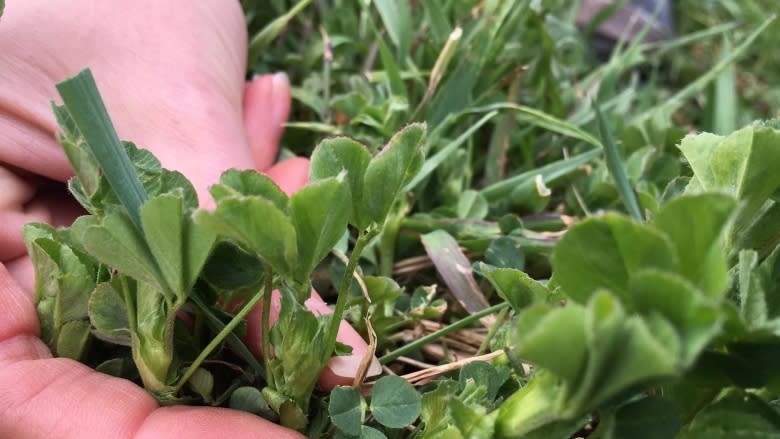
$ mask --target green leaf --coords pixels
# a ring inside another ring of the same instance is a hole
[[[248,253],[230,241],[223,241],[216,244],[205,264],[201,274],[206,281],[216,288],[229,291],[245,289],[250,290],[254,293],[259,290],[264,274],[261,260]]]
[[[569,438],[586,423],[586,419],[578,418],[571,420],[562,419],[560,414],[556,412],[555,405],[561,393],[561,383],[559,379],[545,370],[541,370],[534,373],[529,382],[511,396],[499,407],[495,425],[497,437],[517,437],[550,438]],[[531,431],[536,434],[531,436]]]
[[[494,437],[495,413],[487,414],[487,408],[481,405],[475,404],[467,404],[459,399],[455,398],[450,398],[448,404],[452,418],[455,425],[464,437],[469,438],[490,438]]]
[[[297,239],[297,253],[296,272],[299,282],[305,283],[309,281],[311,273],[319,262],[328,254],[344,234],[349,219],[351,202],[349,188],[342,173],[339,177],[322,179],[309,184],[294,194],[290,200],[290,219],[295,231]]]
[[[229,408],[262,415],[267,415],[272,412],[261,391],[254,387],[248,386],[243,386],[234,390],[231,394],[229,402]]]
[[[750,439],[775,439],[780,438],[780,415],[764,401],[753,395],[734,392],[730,395],[704,408],[683,431],[679,438],[684,439],[704,438],[713,439],[741,438]]]
[[[95,329],[96,335],[100,338],[118,344],[130,346],[130,327],[127,307],[120,293],[109,283],[101,283],[95,289],[90,296],[89,303],[89,314],[90,320]]]
[[[214,386],[214,378],[210,371],[200,367],[197,368],[188,381],[188,385],[200,396],[202,397],[205,402],[209,402],[213,400],[212,394]]]
[[[195,223],[217,235],[237,241],[256,254],[276,271],[287,275],[291,274],[297,261],[296,232],[289,218],[272,202],[264,198],[256,196],[247,196],[238,198],[227,198],[218,203],[217,208],[214,212],[202,211],[197,211],[194,216]]]
[[[718,309],[714,304],[704,298],[693,286],[680,276],[655,270],[644,270],[636,275],[631,282],[630,288],[637,310],[644,315],[659,314],[676,328],[681,343],[678,360],[680,366],[686,368],[691,366],[701,352],[713,338],[718,334],[721,327],[722,318]]]
[[[113,268],[126,275],[155,286],[158,291],[170,291],[159,282],[164,279],[155,263],[154,258],[138,228],[134,226],[128,215],[120,211],[107,213],[99,225],[86,225],[81,238],[87,251],[100,262]]]
[[[55,352],[57,356],[68,358],[79,361],[83,358],[88,347],[90,331],[90,325],[88,321],[82,320],[72,320],[65,323],[60,329],[57,340]]]
[[[363,206],[365,218],[380,224],[383,223],[393,203],[407,183],[411,181],[420,169],[422,162],[420,156],[425,134],[425,124],[411,124],[398,133],[394,135],[382,151],[370,161],[366,170],[364,184]]]
[[[511,339],[510,345],[518,358],[522,358],[550,371],[568,383],[574,383],[581,374],[587,361],[587,351],[585,329],[585,308],[571,305],[553,312],[549,305],[539,304],[530,307],[520,314]],[[567,349],[560,349],[564,345]]]
[[[128,212],[135,226],[140,228],[140,208],[147,198],[146,193],[124,148],[118,138],[96,86],[91,70],[83,70],[75,76],[57,84],[57,88],[71,117],[103,171],[106,178]]]
[[[502,236],[492,241],[485,252],[485,262],[491,266],[497,268],[506,268],[520,270],[522,271],[525,265],[525,253],[521,244],[515,239],[506,236]]]
[[[682,421],[678,407],[670,400],[665,398],[650,396],[629,403],[620,407],[615,414],[615,425],[612,437],[617,438],[648,439],[671,439],[675,437],[680,429]]]
[[[749,235],[751,225],[756,223],[757,215],[770,197],[780,186],[780,177],[771,165],[780,159],[780,148],[775,147],[780,141],[780,132],[767,126],[745,127],[726,137],[706,134],[685,137],[680,144],[680,148],[694,171],[694,177],[686,192],[694,192],[697,186],[706,191],[723,191],[736,197],[739,204],[733,226],[726,240],[726,248],[728,256],[734,256],[743,237]]]
[[[58,136],[58,140],[66,154],[76,174],[79,186],[86,196],[92,197],[95,193],[101,180],[100,169],[85,140],[79,131],[65,106],[51,105],[59,126],[62,130],[64,134]]]
[[[674,245],[680,273],[710,297],[718,300],[725,291],[728,276],[725,256],[721,248],[721,236],[731,214],[736,206],[733,198],[722,194],[705,194],[697,196],[687,196],[678,198],[664,205],[653,220],[652,224],[666,234]]]
[[[247,196],[260,196],[270,201],[279,209],[284,212],[287,212],[288,197],[270,177],[252,170],[242,170],[231,169],[226,171],[221,175],[219,183],[212,186],[208,189],[217,203],[225,198],[242,195]]]
[[[496,370],[491,364],[483,361],[474,361],[469,363],[460,370],[458,381],[462,391],[469,381],[473,382],[478,386],[483,386],[486,390],[486,397],[490,402],[494,399],[502,383]]]
[[[371,427],[367,426],[362,426],[360,430],[360,438],[365,439],[387,439],[387,437],[380,431]]]
[[[359,436],[361,432],[361,428],[365,414],[362,399],[357,389],[349,387],[336,386],[332,391],[328,408],[332,420],[335,425],[344,432],[353,436]]]
[[[179,304],[184,302],[198,277],[216,238],[215,234],[193,223],[180,191],[157,196],[147,201],[141,208],[141,219],[145,239],[166,284],[178,298]]]
[[[372,415],[382,425],[392,428],[403,428],[415,421],[421,412],[421,396],[409,382],[397,376],[384,376],[374,384],[370,407]]]
[[[367,219],[362,216],[363,185],[367,166],[371,160],[371,154],[363,144],[348,138],[338,137],[323,140],[315,149],[312,154],[309,175],[311,182],[340,175],[342,171],[347,171],[346,180],[349,185],[352,201],[350,223],[363,230],[368,226]]]
[[[143,227],[143,233],[148,246],[167,286],[171,291],[180,296],[187,287],[183,278],[184,266],[183,242],[185,238],[183,231],[183,209],[181,198],[170,194],[150,198],[141,208],[141,223]]]
[[[461,195],[456,206],[456,210],[458,218],[467,218],[480,220],[485,218],[488,212],[488,203],[484,196],[481,193],[474,190],[466,190]]]
[[[131,340],[133,358],[146,389],[153,392],[161,392],[166,390],[169,378],[169,369],[173,362],[173,323],[176,317],[176,309],[171,309],[165,298],[156,287],[142,282],[136,282],[135,285],[127,285],[128,293],[134,298],[135,306],[135,322],[131,322],[131,329],[134,335]]]
[[[480,262],[478,266],[482,275],[487,278],[496,290],[499,296],[510,304],[515,312],[519,311],[532,303],[544,301],[550,296],[550,292],[545,286],[533,279],[525,273],[519,270],[508,268],[494,268]]]
[[[625,217],[613,214],[608,214],[603,217],[587,219],[571,227],[556,246],[553,257],[554,277],[569,297],[580,303],[585,303],[598,288],[605,288],[618,295],[623,303],[630,306],[632,301],[628,292],[628,284],[631,276],[639,270],[646,268],[656,268],[661,270],[676,271],[677,261],[675,249],[667,237],[650,226],[638,224]]]

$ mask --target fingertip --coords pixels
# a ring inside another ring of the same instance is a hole
[[[309,160],[301,157],[295,157],[278,163],[266,171],[265,173],[277,183],[284,192],[290,195],[300,189],[308,182]]]
[[[244,124],[247,138],[256,168],[260,170],[266,170],[272,165],[277,155],[279,142],[284,130],[284,123],[288,120],[291,104],[291,97],[289,81],[285,73],[281,72],[271,75],[263,75],[254,79],[245,86],[243,105],[243,112]]]

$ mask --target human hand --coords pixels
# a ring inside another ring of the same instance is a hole
[[[43,221],[58,225],[67,224],[81,212],[65,193],[63,183],[73,172],[54,137],[56,126],[48,102],[56,98],[54,84],[90,66],[121,138],[127,138],[152,151],[166,167],[181,171],[193,181],[204,206],[211,206],[206,190],[226,168],[255,168],[266,172],[288,193],[305,183],[308,162],[298,158],[272,166],[290,105],[289,85],[284,75],[264,76],[244,85],[246,42],[245,25],[237,2],[201,1],[184,6],[172,1],[142,0],[125,7],[112,2],[27,0],[8,4],[0,24],[0,133],[0,254],[0,389],[0,437],[137,437],[175,437],[187,430],[187,437],[299,437],[294,433],[247,414],[224,409],[183,407],[158,408],[154,399],[130,382],[103,375],[69,359],[54,359],[38,337],[38,322],[30,294],[34,278],[19,230],[26,221]],[[338,357],[322,375],[323,388],[351,382],[366,346],[357,333],[344,323],[338,339],[353,346],[353,357]],[[254,352],[259,351],[259,337],[249,337],[246,342]],[[324,302],[312,298],[312,309],[323,311]],[[260,317],[253,311],[249,326]]]

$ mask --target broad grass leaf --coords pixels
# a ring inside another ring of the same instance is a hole
[[[290,276],[297,261],[296,231],[287,215],[271,201],[259,196],[245,196],[238,198],[228,198],[221,201],[214,212],[202,211],[196,212],[194,216],[195,223],[217,235],[235,240],[256,254],[276,271]]]
[[[333,423],[344,432],[353,436],[359,436],[361,432],[361,427],[363,422],[364,412],[360,394],[356,388],[337,386],[331,392],[328,410]]]
[[[97,336],[102,339],[118,344],[130,346],[130,325],[128,317],[128,309],[121,294],[110,283],[106,282],[98,285],[91,294],[89,300],[89,315],[90,321],[94,327]]]
[[[412,180],[423,164],[420,158],[421,150],[425,134],[425,124],[411,124],[398,133],[394,135],[382,151],[370,161],[366,169],[363,195],[364,217],[379,224],[383,223],[393,203],[407,183]]]
[[[522,271],[510,268],[493,268],[483,263],[479,263],[480,271],[491,283],[500,297],[509,303],[517,313],[522,309],[533,303],[546,300],[550,295],[549,291],[545,286],[533,279]]]
[[[217,203],[225,198],[243,195],[244,196],[259,196],[265,198],[270,201],[283,212],[287,211],[288,200],[287,196],[272,179],[265,175],[252,170],[242,170],[231,169],[226,171],[221,175],[219,183],[208,188],[212,196]]]
[[[680,197],[664,205],[652,221],[653,225],[666,234],[674,245],[679,272],[709,297],[719,300],[725,291],[728,278],[726,259],[721,246],[723,233],[729,219],[736,206],[734,199],[728,195],[711,193],[694,196]]]
[[[403,428],[413,423],[420,416],[421,406],[421,396],[409,382],[397,376],[384,376],[374,384],[370,407],[372,415],[381,424],[390,428]]]
[[[331,177],[310,183],[293,195],[290,200],[290,220],[295,230],[297,241],[297,250],[298,258],[295,268],[299,282],[306,283],[315,267],[337,243],[344,234],[350,215],[351,199],[349,187],[343,175],[336,178]]]
[[[568,296],[580,303],[586,303],[596,290],[604,288],[618,295],[623,303],[630,306],[632,301],[628,292],[628,284],[631,276],[639,270],[646,268],[656,268],[661,270],[676,271],[677,259],[675,250],[669,239],[660,232],[650,226],[639,224],[625,217],[609,213],[603,217],[588,219],[571,227],[556,246],[553,257],[554,277]]]
[[[775,439],[780,438],[780,416],[774,408],[758,397],[747,393],[733,392],[732,394],[709,405],[699,412],[678,437],[685,439],[705,438],[712,439],[729,439],[737,437],[747,439]]]
[[[347,172],[346,179],[350,189],[352,200],[350,223],[364,230],[369,224],[363,214],[362,206],[363,194],[363,187],[366,169],[371,159],[371,155],[366,146],[349,138],[340,137],[323,140],[312,153],[309,175],[311,181],[315,181],[330,177],[336,177],[343,171]]]

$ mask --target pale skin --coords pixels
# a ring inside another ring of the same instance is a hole
[[[153,398],[134,383],[98,373],[72,360],[55,358],[38,338],[39,324],[32,299],[33,271],[20,234],[20,226],[34,220],[64,226],[81,212],[64,190],[64,183],[73,173],[54,137],[57,129],[48,102],[58,100],[54,85],[84,68],[91,68],[120,137],[152,151],[166,167],[184,172],[196,186],[204,208],[214,207],[206,190],[226,168],[255,169],[267,173],[289,194],[305,184],[309,163],[303,158],[274,163],[290,105],[290,86],[284,74],[262,76],[245,83],[247,35],[238,1],[230,0],[179,2],[172,0],[141,0],[130,2],[91,0],[8,0],[0,26],[0,250],[0,438],[174,438],[293,438],[302,436],[252,415],[227,409],[200,407],[159,407]],[[366,346],[356,332],[343,322],[338,340],[353,345],[353,356],[332,361],[319,380],[322,388],[351,383]],[[256,330],[245,340],[253,351],[259,353],[261,340]],[[317,312],[328,312],[322,300],[315,296],[306,303]],[[250,316],[250,328],[257,328],[260,316],[257,308]]]

